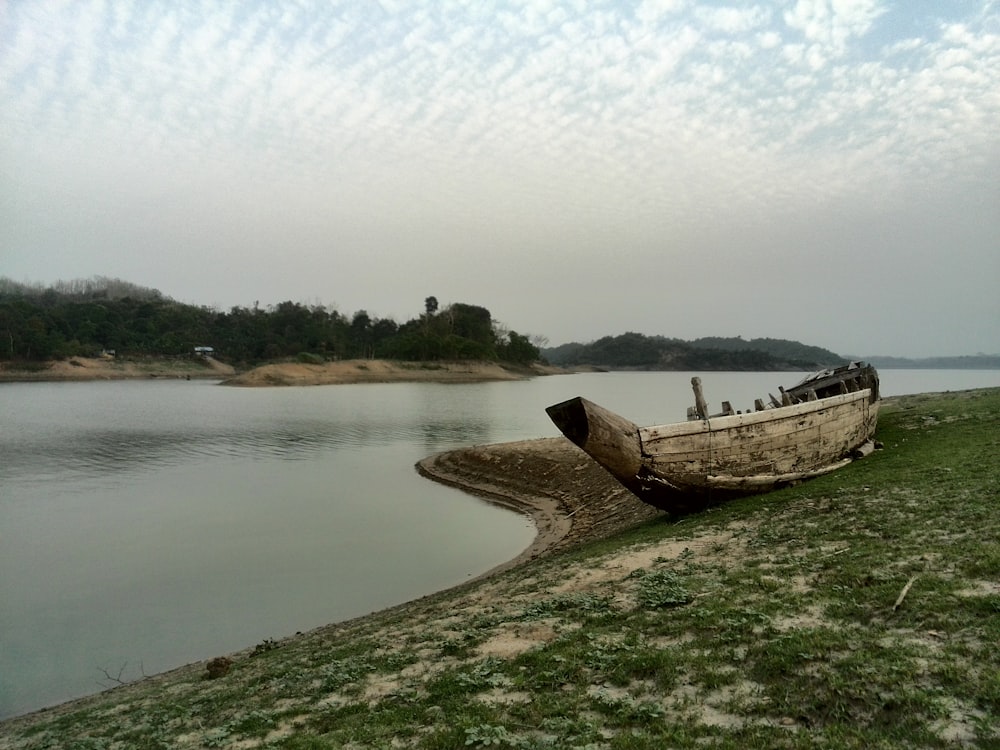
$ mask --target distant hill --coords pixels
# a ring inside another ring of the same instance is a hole
[[[810,361],[822,366],[843,364],[848,359],[827,349],[790,340],[767,338],[758,338],[746,340],[739,336],[730,338],[714,337],[704,337],[689,342],[694,346],[701,348],[718,349],[729,351],[761,351],[780,359],[795,361]]]
[[[629,332],[616,336],[607,336],[587,344],[571,343],[542,350],[542,356],[553,365],[580,366],[587,365],[612,369],[688,371],[690,370],[727,371],[809,370],[846,363],[847,359],[825,349],[782,339],[753,339],[710,337],[688,342],[678,339]]]
[[[872,356],[863,358],[878,368],[887,369],[1000,369],[1000,355],[977,354],[964,356],[920,358],[916,359],[885,356]]]

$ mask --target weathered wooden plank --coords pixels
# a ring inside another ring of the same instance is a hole
[[[701,379],[696,376],[691,378],[691,382],[695,397],[695,404],[698,415],[703,419],[707,419],[709,416],[708,406],[703,394]]]

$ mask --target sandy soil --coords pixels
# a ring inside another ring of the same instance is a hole
[[[89,358],[73,357],[66,360],[46,362],[37,369],[26,370],[13,368],[7,363],[0,363],[0,381],[14,382],[37,381],[75,381],[165,378],[227,378],[235,374],[235,370],[230,366],[211,358],[192,358],[170,359],[161,358],[139,359],[104,357]]]
[[[240,386],[296,386],[380,382],[441,382],[460,383],[502,380],[519,380],[539,375],[553,374],[561,370],[536,365],[531,367],[515,368],[494,363],[474,361],[458,362],[399,362],[383,360],[344,360],[322,364],[282,363],[264,365],[229,379],[224,384]]]

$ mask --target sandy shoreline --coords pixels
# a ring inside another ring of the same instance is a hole
[[[7,363],[0,363],[0,382],[73,382],[151,379],[221,379],[235,376],[235,368],[212,358],[154,358],[72,357],[68,359],[38,363],[27,369]]]
[[[563,369],[537,364],[522,366],[483,361],[415,362],[379,360],[345,360],[313,364],[286,362],[266,364],[241,373],[232,366],[215,359],[198,357],[162,358],[71,357],[65,360],[37,363],[28,368],[0,362],[0,382],[61,382],[169,378],[190,379],[195,378],[218,379],[226,385],[246,387],[303,386],[370,383],[410,382],[467,383],[492,381],[521,380],[537,376],[566,373]]]
[[[227,385],[249,387],[290,386],[308,386],[365,383],[414,382],[464,383],[491,381],[520,380],[540,375],[554,374],[562,371],[558,369],[539,365],[516,367],[510,365],[484,361],[416,362],[359,359],[312,364],[293,362],[266,364],[223,381]]]

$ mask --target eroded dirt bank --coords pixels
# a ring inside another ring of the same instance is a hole
[[[538,531],[534,543],[507,567],[535,558],[546,552],[568,548],[580,542],[606,536],[659,514],[655,508],[645,505],[567,439],[558,437],[470,447],[433,455],[419,462],[416,467],[423,475],[522,511],[532,516]]]

